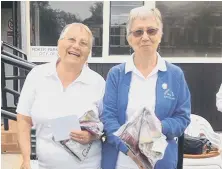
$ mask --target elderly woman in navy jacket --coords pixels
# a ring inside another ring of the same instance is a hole
[[[165,152],[163,159],[158,161],[155,166],[155,169],[176,169],[178,152],[178,146],[174,138],[181,136],[190,122],[191,105],[190,100],[190,93],[182,70],[178,67],[165,61],[158,53],[157,49],[161,41],[163,26],[161,15],[158,9],[148,9],[144,5],[143,7],[135,8],[131,10],[127,26],[127,38],[129,45],[133,48],[134,52],[129,60],[125,63],[113,67],[109,72],[107,77],[105,93],[103,103],[103,112],[101,116],[105,128],[106,140],[103,144],[102,155],[102,169],[137,169],[138,167],[135,162],[133,153],[128,148],[118,137],[113,134],[116,131],[129,119],[135,111],[145,106],[154,111],[161,124],[162,132],[167,138],[168,145]]]

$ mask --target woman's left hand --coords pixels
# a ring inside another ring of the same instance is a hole
[[[79,142],[81,144],[88,144],[97,139],[96,138],[96,137],[91,134],[90,132],[86,131],[72,131],[70,134],[71,139],[73,139],[75,141]]]

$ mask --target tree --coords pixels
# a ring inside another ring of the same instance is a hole
[[[52,9],[50,6],[48,1],[37,1],[35,2],[31,2],[31,11],[34,16],[34,14],[35,8],[39,8],[39,17],[40,29],[39,27],[40,35],[40,45],[43,46],[55,46],[57,45],[57,41],[59,38],[60,33],[65,26],[66,25],[75,22],[81,22],[81,21],[76,15],[69,13],[67,13],[64,11],[56,9]]]
[[[101,24],[102,26],[103,22],[103,2],[96,2],[90,7],[89,11],[91,12],[91,16],[83,21],[84,24],[89,25],[96,24],[94,25]]]

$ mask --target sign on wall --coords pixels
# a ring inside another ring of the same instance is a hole
[[[33,58],[37,59],[40,58],[38,59],[42,58],[40,59],[44,58],[44,60],[49,60],[54,59],[58,57],[57,52],[57,47],[55,46],[30,46],[30,57]]]
[[[8,21],[8,28],[11,30],[13,30],[13,19],[11,17]]]
[[[33,62],[49,62],[54,60],[58,58],[58,55],[57,46],[30,46],[30,54],[28,56],[28,61]],[[91,58],[91,53],[90,51],[89,58]]]

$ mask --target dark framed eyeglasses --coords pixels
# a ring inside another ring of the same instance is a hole
[[[139,37],[143,36],[145,30],[146,32],[149,36],[153,36],[156,35],[159,29],[157,28],[149,28],[146,30],[140,29],[133,31],[130,32],[131,35],[132,33],[134,37]]]

